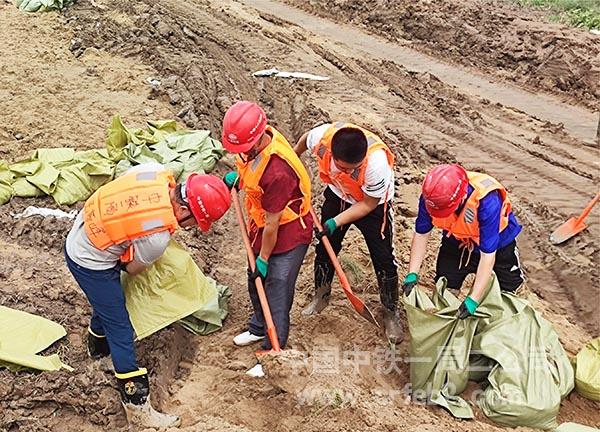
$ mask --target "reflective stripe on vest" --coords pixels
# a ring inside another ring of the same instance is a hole
[[[478,215],[478,208],[481,199],[494,190],[498,190],[501,196],[503,203],[501,210],[501,215],[499,232],[502,232],[508,225],[508,216],[512,207],[505,188],[494,178],[485,174],[473,172],[467,172],[469,183],[474,189],[459,215],[453,214],[445,218],[438,218],[432,217],[432,221],[433,225],[446,231],[451,235],[466,245],[469,245],[472,241],[479,246],[480,238]]]
[[[262,206],[263,191],[259,184],[272,155],[276,155],[288,163],[298,177],[300,191],[302,195],[299,214],[290,208],[291,200],[284,209],[280,222],[281,225],[289,223],[308,214],[310,210],[311,190],[310,179],[304,166],[284,136],[271,126],[267,126],[266,130],[272,134],[271,143],[259,153],[258,157],[246,163],[239,155],[236,161],[238,172],[240,176],[240,183],[246,195],[245,200],[245,206],[248,214],[253,223],[259,228],[265,227],[265,212]]]
[[[359,201],[364,200],[364,194],[362,188],[364,184],[365,175],[368,164],[368,159],[372,153],[380,149],[384,150],[390,167],[393,169],[394,157],[391,151],[378,136],[369,131],[351,123],[339,122],[335,122],[326,130],[320,141],[313,150],[318,159],[319,174],[322,181],[327,184],[331,184],[339,188],[345,196],[351,196],[354,200]],[[331,165],[332,161],[331,152],[332,139],[335,133],[342,128],[352,128],[360,130],[364,133],[367,139],[368,147],[367,154],[363,163],[349,174],[341,172],[336,173],[335,175],[331,173]]]
[[[91,243],[100,250],[147,235],[163,231],[173,232],[178,227],[168,191],[176,185],[171,172],[163,172],[143,172],[126,174],[99,188],[86,202],[84,208],[84,228]]]

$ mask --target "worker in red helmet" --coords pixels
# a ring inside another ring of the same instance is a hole
[[[393,233],[393,209],[391,204],[394,196],[394,155],[384,142],[377,135],[359,126],[341,121],[315,127],[301,136],[294,149],[299,156],[308,150],[317,160],[320,180],[327,185],[323,193],[324,199],[321,209],[321,221],[325,229],[317,237],[327,236],[336,255],[341,251],[344,238],[351,225],[355,226],[364,237],[375,271],[382,305],[385,334],[392,347],[404,340],[398,307],[399,285],[398,268],[394,252]],[[315,294],[311,302],[303,311],[304,315],[318,314],[328,305],[334,273],[333,265],[323,244],[319,242],[316,247],[314,270]]]
[[[249,234],[256,259],[254,272],[249,271],[248,284],[250,297],[254,311],[249,323],[248,329],[233,339],[234,344],[241,346],[262,341],[262,349],[271,350],[271,343],[265,336],[266,327],[255,283],[256,278],[262,279],[280,346],[284,349],[288,339],[290,320],[289,314],[293,303],[296,280],[305,255],[312,238],[312,219],[310,215],[311,186],[310,179],[303,165],[284,136],[268,123],[266,114],[257,104],[241,100],[228,109],[224,117],[222,141],[225,149],[237,155],[236,164],[237,170],[227,173],[224,179],[229,188],[237,187],[245,193],[245,206],[249,219]],[[256,376],[262,375],[262,366],[258,364],[247,373]]]
[[[176,229],[197,226],[203,231],[208,231],[212,223],[225,214],[230,205],[230,192],[219,177],[201,174],[191,174],[185,182],[176,185],[173,175],[160,164],[151,163],[134,167],[118,178],[101,187],[87,200],[83,209],[78,215],[67,237],[65,248],[66,264],[93,308],[87,335],[88,354],[94,359],[111,356],[123,405],[130,423],[138,427],[162,428],[178,425],[179,419],[175,416],[159,413],[152,409],[147,369],[138,367],[134,346],[134,332],[126,307],[120,276],[121,270],[133,275],[141,273],[165,252],[171,236]]]
[[[485,174],[467,171],[459,165],[445,165],[435,166],[426,176],[422,188],[417,219],[411,246],[409,270],[403,284],[404,293],[408,295],[418,281],[420,268],[426,254],[426,248],[433,226],[442,229],[444,234],[438,254],[436,268],[436,281],[442,277],[446,277],[449,289],[460,289],[467,274],[475,273],[475,279],[470,293],[460,306],[458,315],[462,320],[474,314],[490,281],[492,270],[496,274],[501,290],[515,292],[524,281],[516,243],[516,239],[522,228],[515,218],[506,189],[494,178]]]

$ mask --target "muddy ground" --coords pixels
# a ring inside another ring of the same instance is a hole
[[[519,239],[522,259],[528,278],[525,294],[555,325],[568,352],[575,353],[590,337],[599,335],[599,213],[590,215],[591,229],[561,247],[548,244],[548,233],[571,213],[581,209],[597,190],[599,150],[589,139],[593,110],[565,103],[565,98],[585,95],[571,84],[559,99],[547,93],[546,80],[527,72],[536,69],[536,61],[505,45],[473,52],[471,69],[450,66],[441,76],[461,76],[466,80],[449,83],[433,74],[405,67],[385,45],[373,43],[368,55],[335,25],[315,32],[302,23],[306,15],[272,1],[81,0],[62,14],[24,15],[8,3],[0,3],[0,150],[1,158],[13,161],[42,146],[101,147],[111,114],[121,112],[127,124],[141,124],[146,119],[175,117],[186,127],[211,129],[219,137],[222,114],[237,98],[254,99],[264,106],[273,124],[292,140],[318,122],[342,118],[365,125],[380,134],[397,155],[396,242],[401,275],[406,271],[410,236],[419,186],[427,169],[436,163],[458,161],[470,169],[482,169],[501,180],[509,189],[524,230]],[[411,404],[403,391],[408,383],[407,340],[392,354],[385,349],[382,335],[355,315],[338,289],[330,306],[319,317],[303,318],[299,312],[310,299],[312,248],[300,277],[292,321],[290,347],[306,354],[312,367],[333,354],[334,369],[308,375],[299,366],[288,379],[255,380],[243,373],[254,364],[253,347],[235,349],[230,339],[244,328],[251,309],[245,292],[243,248],[231,213],[206,237],[190,231],[178,235],[207,274],[232,287],[231,313],[223,330],[209,337],[191,337],[175,326],[138,343],[139,362],[150,369],[157,406],[183,416],[182,430],[239,431],[305,430],[310,431],[370,430],[375,431],[502,431],[478,412],[475,422],[459,422],[440,409]],[[33,218],[16,222],[11,215],[29,205],[54,206],[50,200],[15,200],[0,208],[0,304],[43,315],[64,325],[69,335],[49,352],[59,352],[77,371],[37,374],[0,371],[0,431],[127,430],[110,369],[88,360],[83,342],[90,308],[63,264],[61,247],[71,223]],[[378,293],[364,244],[353,231],[342,255],[356,290],[372,309],[379,312]],[[598,42],[577,30],[547,24],[534,12],[524,21],[569,45],[555,50],[597,56]],[[599,406],[572,393],[563,403],[559,419],[600,427]],[[251,72],[274,66],[330,76],[330,81],[318,82],[252,78]],[[534,95],[504,82],[485,64],[502,50],[513,58],[515,81],[538,91]],[[320,10],[329,23],[349,15],[346,2],[331,2],[333,8]],[[451,38],[443,19],[429,25],[459,52],[463,45]],[[384,10],[403,11],[379,2],[378,19],[390,30],[397,19]],[[467,83],[475,67],[489,82],[478,95]],[[482,17],[513,10],[497,2],[489,3]],[[478,36],[492,40],[501,39],[491,23]],[[547,106],[565,119],[563,125],[543,117]],[[432,284],[434,244],[425,274],[425,284]],[[547,76],[556,82],[570,78],[560,67]],[[514,106],[492,98],[501,94],[513,95]],[[443,6],[440,10],[461,17],[462,9]],[[442,54],[429,58],[436,71]],[[216,172],[225,173],[229,160],[223,161]],[[149,86],[147,77],[160,80],[159,86]],[[347,356],[365,352],[361,360]],[[400,40],[397,49],[408,49]]]
[[[585,29],[574,30],[565,25],[550,23],[549,18],[540,11],[516,6],[508,1],[470,0],[402,1],[394,0],[338,0],[323,2],[316,0],[285,0],[290,4],[324,17],[335,16],[337,20],[359,26],[367,32],[373,33],[398,43],[492,75],[497,78],[515,82],[533,91],[540,89],[561,95],[575,104],[581,104],[598,111],[600,100],[600,38]]]

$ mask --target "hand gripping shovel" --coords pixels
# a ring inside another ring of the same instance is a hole
[[[587,226],[584,222],[585,219],[591,211],[594,206],[600,199],[600,193],[598,193],[587,205],[578,217],[572,217],[569,219],[553,232],[550,237],[550,242],[553,244],[559,244],[569,239],[585,229]]]
[[[363,317],[370,322],[379,327],[379,324],[372,313],[362,300],[353,293],[348,280],[333,250],[328,238],[324,236],[320,240],[323,244],[330,258],[340,282],[342,289],[356,311]],[[319,231],[324,230],[314,210],[311,205],[310,212],[314,222]]]
[[[281,351],[275,326],[272,319],[268,302],[261,279],[257,278],[255,283],[267,329],[267,334],[271,343],[273,353]],[[245,245],[248,259],[251,270],[255,272],[255,256],[252,249],[248,235],[243,213],[242,212],[238,195],[235,187],[231,189],[231,195],[243,240]]]

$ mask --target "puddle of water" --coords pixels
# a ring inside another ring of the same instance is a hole
[[[462,68],[450,65],[406,47],[389,42],[379,37],[370,35],[352,27],[335,23],[306,13],[295,8],[270,0],[237,0],[262,12],[278,16],[307,30],[336,42],[340,42],[355,50],[368,53],[372,57],[391,60],[414,72],[429,72],[444,82],[454,86],[463,93],[484,98],[508,107],[513,107],[529,114],[540,120],[549,121],[553,123],[563,123],[567,132],[574,137],[593,144],[596,140],[598,124],[598,114],[579,107],[568,105],[548,95],[535,94],[511,85],[495,83]]]

